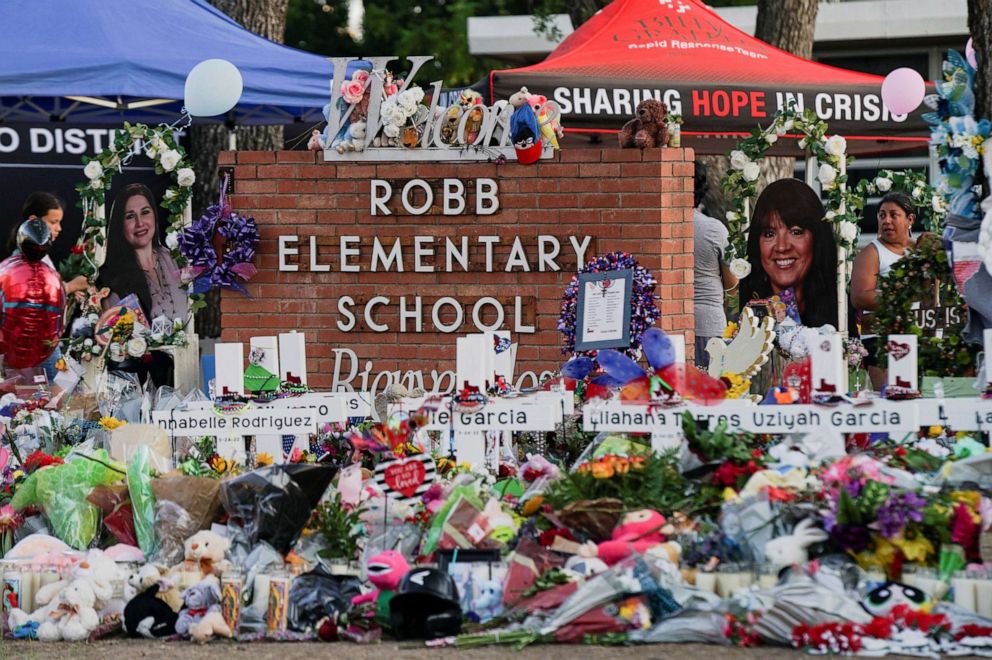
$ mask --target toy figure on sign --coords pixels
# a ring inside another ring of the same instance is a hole
[[[375,588],[370,592],[353,597],[351,601],[352,606],[367,603],[375,603],[375,618],[382,623],[388,623],[390,615],[390,602],[402,579],[410,569],[409,563],[402,554],[394,550],[388,550],[372,557],[367,565],[368,578]]]
[[[677,564],[681,553],[681,547],[675,542],[667,542],[667,534],[662,531],[666,525],[666,518],[658,512],[646,508],[625,514],[620,523],[612,532],[611,540],[596,544],[590,541],[582,545],[579,551],[580,556],[590,558],[596,556],[608,565],[612,565],[634,553],[645,553],[650,551]]]
[[[541,138],[541,131],[537,117],[529,101],[530,95],[526,87],[522,87],[520,91],[510,96],[509,103],[514,109],[510,119],[510,130],[511,140],[516,151],[518,162],[522,164],[531,164],[537,161],[540,157],[543,146]]]
[[[0,350],[6,366],[18,369],[36,367],[44,363],[54,352],[62,331],[62,321],[66,300],[64,287],[58,272],[44,259],[52,243],[52,233],[44,221],[35,219],[22,223],[17,234],[18,253],[0,263],[0,293],[3,297],[3,314],[0,320]]]
[[[642,149],[668,146],[669,140],[668,124],[667,119],[668,109],[665,103],[652,99],[645,99],[638,104],[635,113],[635,117],[626,123],[622,128],[619,134],[619,143],[622,148],[638,148]]]

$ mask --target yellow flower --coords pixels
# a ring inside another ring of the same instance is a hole
[[[269,466],[273,464],[273,458],[270,454],[266,452],[261,452],[256,457],[256,467],[262,467]]]
[[[128,422],[120,420],[113,417],[105,416],[100,419],[99,422],[100,425],[104,430],[111,431],[124,425]]]
[[[543,505],[544,499],[542,495],[536,495],[527,500],[523,505],[522,510],[522,514],[525,516],[531,516],[537,513]]]
[[[614,469],[611,463],[602,461],[594,462],[591,467],[592,476],[597,479],[609,478],[614,475]]]
[[[734,337],[737,333],[738,329],[738,325],[736,322],[730,321],[725,328],[723,332],[723,339],[730,339]]]
[[[911,539],[907,539],[900,535],[893,538],[891,542],[901,549],[907,560],[923,563],[929,555],[934,553],[934,548],[930,541],[924,536],[920,534]]]
[[[219,474],[224,473],[229,467],[228,463],[222,456],[216,455],[210,459],[209,464],[212,469]]]
[[[929,427],[928,432],[929,437],[934,438],[941,436],[943,433],[943,427],[938,425],[934,425]]]
[[[68,369],[68,365],[64,358],[59,358],[56,363],[55,366],[56,369],[61,372],[66,372]]]
[[[949,494],[952,500],[965,503],[971,509],[970,514],[979,509],[982,495],[976,491],[954,491]]]

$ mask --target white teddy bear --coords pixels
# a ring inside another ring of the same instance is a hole
[[[50,613],[49,618],[42,622],[38,629],[37,633],[39,641],[80,641],[88,639],[93,631],[99,626],[100,619],[95,608],[97,598],[90,580],[83,578],[79,578],[70,583],[60,594],[55,609]]]
[[[365,147],[365,142],[367,126],[365,121],[354,121],[348,127],[345,139],[338,142],[335,147],[338,152],[342,154],[348,151],[363,151]]]

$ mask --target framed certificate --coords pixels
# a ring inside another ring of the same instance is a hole
[[[578,277],[579,283],[575,335],[575,351],[582,351],[606,348],[627,348],[630,344],[630,326],[633,271],[629,269],[590,273],[580,273]]]

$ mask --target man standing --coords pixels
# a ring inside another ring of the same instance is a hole
[[[721,337],[727,323],[724,302],[724,292],[733,290],[739,282],[730,271],[724,256],[728,243],[728,230],[720,221],[701,212],[700,207],[707,190],[707,173],[705,165],[697,161],[695,165],[694,186],[694,273],[695,335],[695,365],[703,370],[709,365],[709,357],[704,348],[711,337]]]

